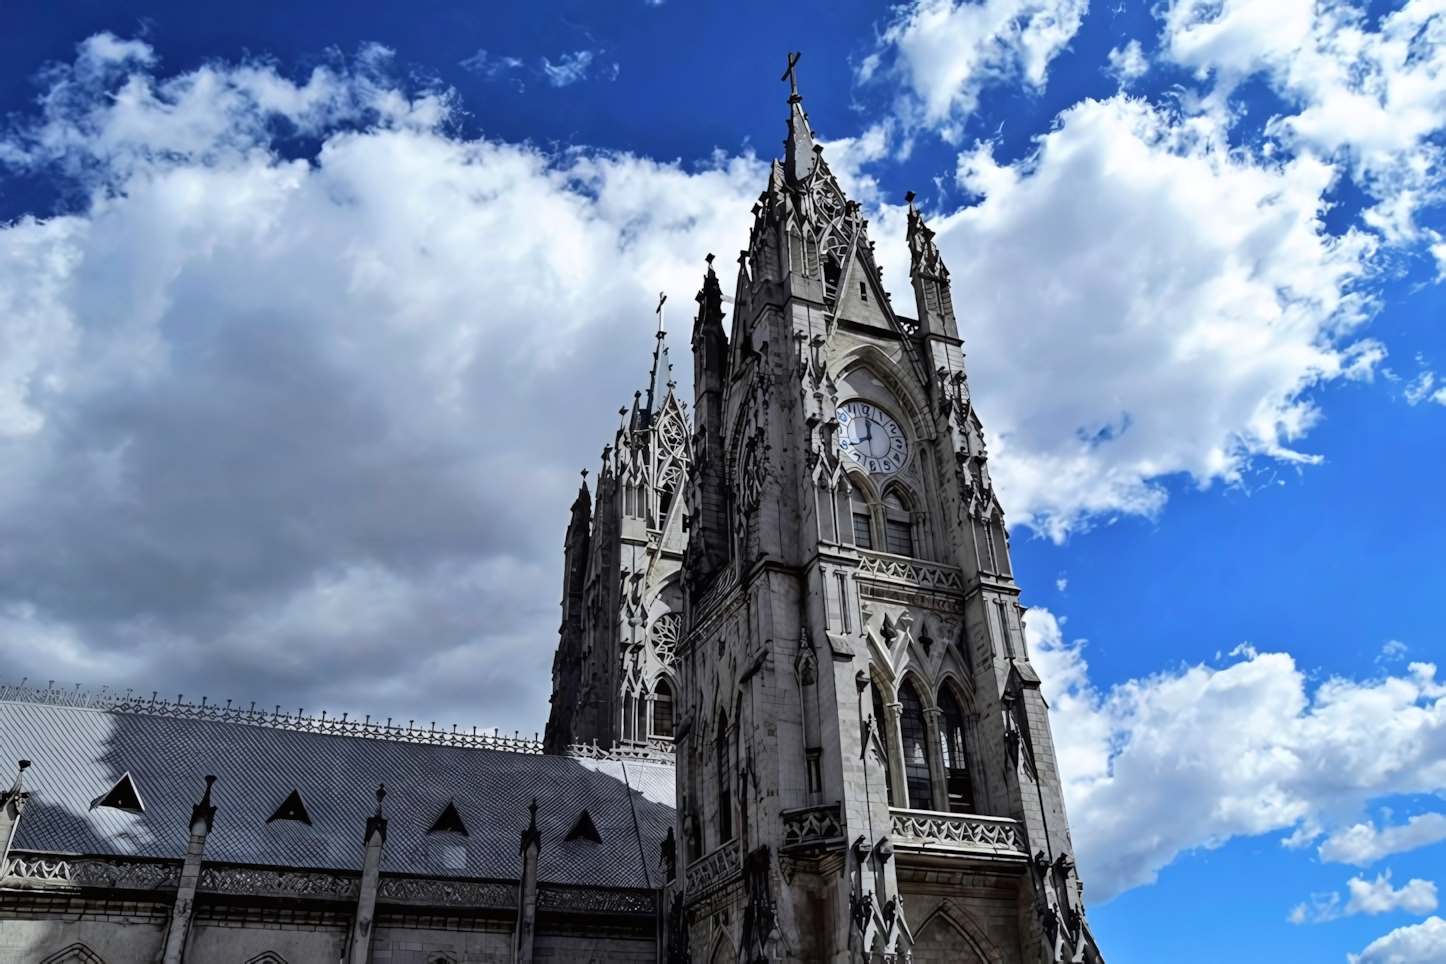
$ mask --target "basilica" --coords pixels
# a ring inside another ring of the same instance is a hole
[[[561,620],[547,730],[541,741],[502,734],[107,692],[0,686],[0,759],[19,762],[0,800],[0,964],[424,964],[582,962],[869,964],[1102,962],[1085,916],[1045,703],[1026,643],[1008,538],[971,396],[949,271],[909,195],[910,307],[891,302],[859,204],[845,196],[814,138],[790,64],[786,146],[752,210],[752,234],[727,292],[709,255],[692,324],[692,399],[679,394],[660,323],[647,389],[636,394],[589,487],[585,472],[565,536]]]

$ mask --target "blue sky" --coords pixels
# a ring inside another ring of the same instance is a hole
[[[1446,124],[1446,12],[1438,2],[919,0],[901,4],[546,2],[527,5],[128,2],[45,4],[20,0],[0,18],[0,668],[6,676],[534,731],[542,727],[556,623],[561,539],[579,468],[591,466],[645,373],[657,290],[688,306],[706,255],[741,248],[751,205],[784,132],[784,53],[801,48],[800,86],[831,163],[870,212],[887,283],[904,298],[903,192],[916,190],[950,264],[976,401],[985,420],[1066,775],[1072,823],[1095,930],[1110,961],[1446,961],[1437,887],[1446,846],[1446,689],[1437,678],[1446,419],[1441,140]]]

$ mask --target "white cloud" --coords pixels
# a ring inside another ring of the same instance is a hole
[[[1446,23],[1437,0],[1410,0],[1373,24],[1363,8],[1338,0],[1275,0],[1265,3],[1242,0],[1174,0],[1165,14],[1165,49],[1180,64],[1219,76],[1218,94],[1224,94],[1249,75],[1264,74],[1297,112],[1274,118],[1269,129],[1295,150],[1339,159],[1379,201],[1367,220],[1392,240],[1414,240],[1421,232],[1414,219],[1421,206],[1439,201],[1442,154],[1436,135],[1446,123]]]
[[[1373,942],[1359,955],[1354,954],[1347,956],[1351,964],[1437,964],[1446,959],[1446,920],[1433,916],[1420,923],[1396,929]]]
[[[1404,391],[1404,396],[1409,405],[1415,406],[1423,401],[1430,401],[1446,405],[1446,385],[1436,389],[1436,374],[1430,370],[1421,373],[1407,385]]]
[[[1179,116],[1122,95],[1103,101],[1086,100],[1064,112],[1033,155],[1011,164],[997,163],[987,145],[961,156],[959,179],[983,201],[934,223],[951,272],[962,334],[970,348],[971,386],[990,439],[995,476],[1012,519],[1059,537],[1094,514],[1158,511],[1165,495],[1152,479],[1187,472],[1200,484],[1235,480],[1253,455],[1309,462],[1294,445],[1319,417],[1309,390],[1333,379],[1368,373],[1383,351],[1371,341],[1351,341],[1370,304],[1359,292],[1376,242],[1359,231],[1337,238],[1323,234],[1319,219],[1334,169],[1308,156],[1277,163],[1232,150],[1213,118]]]
[[[459,66],[472,73],[479,74],[489,78],[495,78],[507,75],[523,66],[523,61],[517,57],[491,55],[486,49],[479,49],[475,54],[459,62]]]
[[[1288,655],[1242,651],[1242,658],[1221,668],[1198,665],[1122,683],[1102,693],[1091,685],[1080,648],[1065,644],[1052,614],[1036,606],[1028,619],[1031,649],[1045,684],[1081,875],[1095,899],[1108,900],[1124,890],[1150,882],[1182,852],[1218,846],[1232,838],[1295,829],[1292,843],[1306,842],[1356,814],[1370,800],[1394,794],[1438,792],[1446,788],[1446,686],[1436,681],[1434,665],[1413,663],[1409,674],[1366,681],[1331,679],[1307,691],[1306,678]]]
[[[543,62],[543,71],[552,86],[557,87],[567,86],[585,78],[594,58],[593,51],[584,50],[563,55],[556,64],[544,57]]]
[[[901,85],[899,108],[905,122],[938,128],[952,140],[962,132],[961,122],[976,109],[980,92],[991,84],[1019,80],[1036,89],[1044,87],[1049,64],[1073,39],[1089,6],[1087,0],[916,0],[897,8],[894,20],[884,30],[879,41],[880,49],[863,62],[859,79],[866,81],[886,75]]]
[[[741,248],[765,167],[750,158],[722,158],[691,172],[631,156],[576,151],[553,157],[534,148],[455,136],[448,95],[403,93],[382,74],[386,52],[373,50],[350,72],[322,69],[296,85],[264,66],[216,64],[164,80],[149,75],[150,48],[105,37],[87,42],[74,69],[57,74],[38,124],[0,140],[9,162],[69,172],[93,200],[78,214],[0,225],[0,587],[0,662],[5,674],[201,694],[197,679],[228,680],[227,697],[535,729],[542,723],[556,623],[558,545],[578,476],[617,424],[609,412],[645,381],[658,289],[688,296],[701,281],[704,254]],[[314,159],[287,161],[275,150],[276,131],[303,130],[323,140]]]
[[[1325,895],[1312,895],[1311,907],[1303,903],[1293,909],[1288,918],[1293,923],[1304,923],[1308,918],[1318,923],[1360,914],[1375,915],[1401,910],[1420,915],[1436,909],[1438,905],[1437,887],[1433,882],[1417,878],[1398,889],[1390,887],[1391,873],[1387,871],[1371,882],[1358,875],[1347,882],[1349,898],[1343,905],[1340,893],[1336,892]]]
[[[1149,61],[1145,56],[1141,45],[1137,39],[1133,39],[1123,48],[1114,48],[1108,53],[1109,73],[1117,78],[1124,87],[1148,73]]]
[[[1411,816],[1404,825],[1389,825],[1379,828],[1369,821],[1335,829],[1317,849],[1322,861],[1349,864],[1365,867],[1389,855],[1412,850],[1446,840],[1446,815],[1433,812]]]

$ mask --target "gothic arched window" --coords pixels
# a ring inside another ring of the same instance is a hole
[[[728,723],[726,712],[720,708],[715,739],[715,752],[718,787],[718,806],[719,810],[718,823],[720,844],[733,839],[730,768],[730,758],[727,733]]]
[[[661,738],[672,739],[674,731],[674,696],[672,688],[666,679],[659,678],[654,693],[652,716],[652,735]]]
[[[624,696],[622,728],[624,740],[631,741],[635,739],[636,701],[633,695],[630,691]]]
[[[912,522],[909,510],[898,493],[891,490],[883,499],[885,535],[885,548],[888,552],[898,555],[913,557],[915,553],[914,547]]]
[[[887,803],[891,806],[895,806],[895,798],[892,782],[891,768],[888,757],[892,743],[888,719],[885,713],[880,686],[876,681],[872,686],[872,702],[875,724],[880,744],[884,751],[883,766]]]
[[[940,736],[943,762],[946,770],[948,809],[952,812],[974,812],[974,803],[966,750],[965,719],[959,703],[946,683],[939,691],[939,707],[942,712]]]
[[[900,727],[904,757],[904,768],[907,787],[908,806],[913,809],[933,810],[932,778],[929,766],[928,742],[922,703],[911,682],[906,681],[899,690],[901,709]]]
[[[850,480],[849,485],[850,504],[854,538],[854,543],[858,548],[870,549],[874,548],[872,524],[872,513],[866,496],[857,484]]]

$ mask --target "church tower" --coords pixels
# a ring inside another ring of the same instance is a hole
[[[565,605],[607,613],[609,623],[568,643],[584,668],[570,711],[574,737],[619,740],[617,694],[652,681],[651,630],[655,608],[682,628],[666,678],[677,687],[676,847],[665,901],[670,962],[1100,962],[1085,919],[1045,704],[1026,645],[1002,512],[991,483],[979,416],[972,405],[948,272],[910,194],[912,319],[890,303],[859,206],[844,195],[816,143],[792,74],[784,158],[773,164],[729,300],[709,259],[693,328],[694,418],[690,440],[666,450],[687,475],[658,476],[660,435],[646,406],[636,407],[605,462],[588,539],[583,497],[569,533],[569,567],[586,555],[586,574],[568,585]],[[658,418],[682,418],[670,395]],[[684,495],[665,508],[664,490]]]
[[[662,321],[661,298],[656,348],[646,398],[637,391],[631,408],[619,409],[621,423],[612,444],[604,448],[592,506],[585,478],[573,507],[564,547],[564,586],[559,646],[554,659],[552,706],[544,737],[545,753],[593,752],[639,757],[671,758],[678,688],[673,669],[683,616],[681,573],[685,540],[682,491],[691,460],[686,405],[675,395]]]

